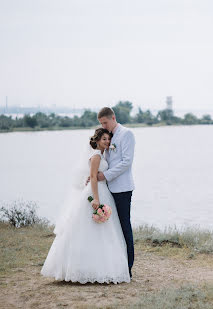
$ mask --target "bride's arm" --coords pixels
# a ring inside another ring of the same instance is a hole
[[[90,178],[91,186],[93,194],[93,198],[92,205],[94,209],[97,209],[99,206],[100,205],[98,191],[98,182],[97,178],[98,170],[100,163],[100,161],[101,159],[99,155],[95,155],[91,158],[90,173]]]

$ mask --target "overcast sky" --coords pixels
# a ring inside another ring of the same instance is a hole
[[[27,106],[55,104],[59,106],[82,107],[93,107],[112,106],[120,100],[130,100],[135,107],[139,106],[152,109],[160,109],[165,107],[165,96],[172,95],[175,109],[208,110],[213,110],[213,0],[207,0],[29,0],[0,0],[0,105],[4,106],[7,95],[9,105],[20,105]]]

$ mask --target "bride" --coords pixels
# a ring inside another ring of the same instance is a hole
[[[72,210],[66,220],[62,229],[58,231],[50,249],[41,271],[42,276],[52,277],[56,280],[61,280],[77,282],[84,284],[88,282],[111,283],[130,282],[126,244],[120,224],[114,200],[108,188],[105,180],[101,181],[97,181],[97,175],[99,171],[103,172],[108,169],[108,164],[104,157],[104,150],[109,148],[111,136],[108,130],[101,128],[97,128],[94,135],[90,140],[90,145],[93,150],[88,158],[88,162],[90,169],[90,182],[85,186],[74,205],[70,205]],[[106,204],[111,207],[112,213],[108,221],[101,223],[96,223],[92,218],[93,211],[101,204]],[[91,194],[94,200],[90,203],[88,198]],[[73,201],[76,200],[73,196]]]

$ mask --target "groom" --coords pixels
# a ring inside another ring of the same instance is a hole
[[[133,236],[130,218],[130,211],[132,192],[134,189],[134,184],[131,170],[133,161],[135,141],[133,133],[128,129],[117,123],[114,111],[108,107],[103,107],[98,114],[98,119],[102,127],[113,133],[110,149],[106,153],[106,159],[109,165],[109,169],[107,171],[98,173],[98,180],[101,181],[105,179],[107,180],[108,186],[114,198],[117,210],[127,247],[128,261],[130,278],[132,278],[131,268],[132,268],[134,260],[134,251]]]

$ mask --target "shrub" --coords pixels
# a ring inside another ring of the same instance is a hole
[[[35,202],[31,201],[23,202],[25,201],[15,201],[11,204],[8,204],[0,208],[1,218],[0,216],[1,221],[4,221],[4,219],[11,225],[17,228],[36,224],[46,225],[50,224],[48,220],[44,218],[39,218],[36,212],[37,208],[37,206]]]

